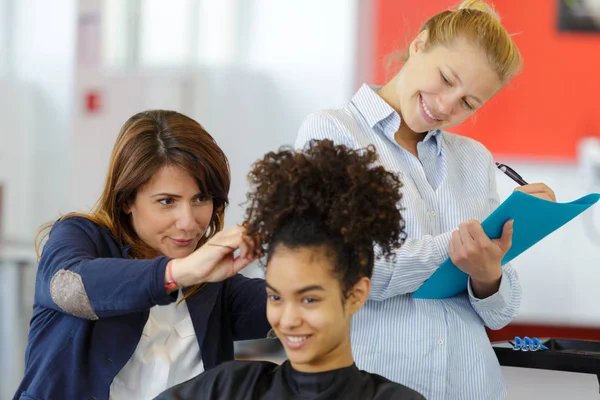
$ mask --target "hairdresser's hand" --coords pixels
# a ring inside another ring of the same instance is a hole
[[[556,197],[553,190],[545,184],[541,183],[533,183],[535,184],[530,184],[522,186],[517,187],[514,191],[520,191],[534,196],[543,199],[554,202],[556,202]]]
[[[449,254],[453,263],[471,277],[471,287],[474,295],[480,299],[488,297],[498,291],[502,274],[501,261],[512,245],[513,223],[511,219],[505,223],[501,237],[497,239],[490,239],[485,233],[479,221],[472,220],[461,224],[458,230],[454,231],[449,246]]]
[[[220,282],[234,275],[257,258],[255,243],[245,234],[245,228],[239,226],[220,232],[187,257],[173,260],[172,271],[174,280],[181,286],[185,287],[207,282]],[[234,251],[239,250],[238,256],[234,258]]]

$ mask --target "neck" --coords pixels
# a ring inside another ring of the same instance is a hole
[[[339,369],[351,366],[354,364],[350,342],[350,332],[348,331],[346,339],[336,347],[320,357],[316,358],[308,363],[295,363],[290,360],[290,363],[293,369],[300,372],[313,373],[325,372]]]
[[[395,133],[394,138],[398,144],[415,155],[417,157],[417,144],[424,139],[425,135],[424,133],[412,131],[405,123],[399,101],[399,94],[402,90],[402,72],[400,72],[384,86],[381,89],[378,93],[381,98],[385,101],[400,115],[401,121],[398,131]]]

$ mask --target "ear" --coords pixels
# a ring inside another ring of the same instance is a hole
[[[350,295],[347,300],[347,307],[351,314],[352,315],[360,310],[367,300],[369,295],[370,289],[370,279],[367,277],[363,277],[352,287]]]
[[[123,211],[128,215],[131,214],[131,206],[128,204],[127,204],[123,207]]]
[[[411,43],[409,47],[409,56],[411,57],[420,52],[424,51],[428,38],[428,30],[422,30]]]

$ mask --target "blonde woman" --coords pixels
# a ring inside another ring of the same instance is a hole
[[[430,400],[501,399],[507,395],[500,367],[487,337],[485,327],[500,329],[509,323],[518,312],[521,296],[521,290],[516,272],[509,264],[501,268],[500,261],[511,245],[512,225],[508,220],[500,239],[487,238],[479,223],[499,205],[495,179],[496,169],[490,152],[479,142],[443,130],[461,123],[481,108],[519,72],[522,62],[520,53],[494,11],[482,0],[466,0],[455,9],[438,13],[425,22],[417,36],[410,43],[405,61],[399,72],[383,87],[362,86],[344,108],[317,112],[307,117],[301,126],[296,145],[299,149],[312,139],[331,139],[352,148],[376,145],[382,166],[391,171],[399,173],[404,184],[402,202],[408,238],[393,262],[379,261],[375,263],[369,300],[353,320],[352,339],[353,353],[358,367],[409,386]],[[414,300],[411,296],[448,256],[469,276],[468,290],[455,297],[442,300]],[[522,185],[518,190],[555,202],[554,193],[545,184]]]

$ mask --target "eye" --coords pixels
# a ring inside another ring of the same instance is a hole
[[[474,108],[470,103],[467,102],[469,101],[463,100],[463,105],[466,109],[471,110],[475,109]]]
[[[194,198],[194,202],[197,203],[206,203],[208,201],[208,197],[202,194],[199,195],[195,197],[197,198]]]
[[[273,294],[267,296],[268,301],[272,302],[276,302],[280,300],[280,296]]]
[[[166,206],[171,205],[173,204],[175,200],[171,197],[166,197],[168,198],[163,198],[158,200],[159,203]]]
[[[442,72],[440,70],[440,75],[443,82],[445,84],[449,86],[451,86],[451,83],[450,82]]]
[[[318,302],[318,300],[314,298],[310,297],[307,297],[302,300],[304,304],[313,304],[317,302]]]

